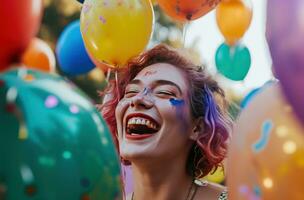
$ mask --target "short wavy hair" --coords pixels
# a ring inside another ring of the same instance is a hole
[[[217,82],[210,77],[203,66],[199,66],[194,64],[179,52],[163,44],[159,44],[153,48],[130,60],[124,69],[120,73],[118,81],[112,80],[104,93],[112,97],[102,105],[100,107],[101,112],[111,131],[118,150],[117,126],[114,112],[118,103],[122,97],[125,89],[127,85],[140,71],[146,67],[156,63],[168,63],[180,69],[184,72],[189,83],[189,90],[192,117],[195,119],[202,117],[203,121],[203,129],[194,143],[189,153],[187,163],[187,173],[196,178],[202,178],[220,166],[227,153],[228,143],[232,129],[232,121],[227,111],[228,104],[225,98],[224,92],[219,86]],[[122,159],[124,165],[129,163]]]

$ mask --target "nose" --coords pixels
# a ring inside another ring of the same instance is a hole
[[[131,107],[140,108],[150,109],[154,104],[154,100],[150,93],[144,92],[142,92],[138,94],[131,99],[130,107],[131,105]]]

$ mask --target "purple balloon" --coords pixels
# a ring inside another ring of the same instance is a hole
[[[268,0],[267,17],[267,38],[273,62],[274,72],[277,78],[280,80],[283,91],[287,99],[292,106],[296,114],[302,123],[304,125],[304,0],[293,0],[289,1],[283,0]]]

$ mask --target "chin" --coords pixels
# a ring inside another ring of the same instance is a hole
[[[121,147],[120,150],[120,156],[125,159],[127,160],[131,160],[130,161],[137,158],[137,159],[146,155],[145,154],[144,152],[140,152],[133,149],[127,148],[125,148]]]
[[[144,157],[143,155],[130,153],[126,152],[122,153],[121,152],[121,157],[125,160],[127,160],[131,162],[135,161],[136,160],[143,159]]]
[[[120,155],[122,158],[131,162],[137,160],[141,160],[146,159],[151,160],[151,158],[155,157],[155,152],[150,152],[146,150],[147,151],[142,151],[142,146],[140,149],[128,148],[122,148],[124,147],[120,148]]]

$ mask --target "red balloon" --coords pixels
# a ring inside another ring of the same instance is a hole
[[[221,2],[221,0],[158,0],[158,3],[161,8],[170,16],[175,19],[179,21],[184,22],[196,19],[204,15],[216,7],[217,4]]]
[[[18,62],[21,55],[37,32],[39,27],[42,11],[42,0],[1,0],[0,7],[0,65],[0,71],[4,70],[13,62]]]

